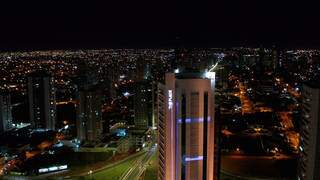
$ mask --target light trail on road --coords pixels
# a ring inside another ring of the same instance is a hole
[[[120,179],[121,180],[138,180],[143,173],[146,169],[146,166],[147,168],[149,162],[154,154],[155,152],[156,154],[157,147],[155,144],[145,155],[140,158],[135,162],[133,167],[131,167],[124,173]]]

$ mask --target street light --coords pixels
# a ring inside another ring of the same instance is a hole
[[[91,170],[87,173],[90,175],[90,179],[93,179],[92,176],[93,171]]]

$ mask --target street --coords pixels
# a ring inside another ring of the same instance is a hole
[[[242,82],[239,82],[239,88],[240,92],[239,97],[242,104],[242,112],[243,116],[245,114],[249,114],[254,113],[254,108],[253,104],[250,99],[246,96],[245,91],[246,93],[246,89]]]
[[[295,132],[294,130],[294,126],[292,121],[292,117],[289,112],[278,112],[277,115],[279,118],[281,122],[282,127],[284,131],[285,137],[286,135],[286,140],[292,148],[296,151],[298,150],[299,142],[299,133]]]
[[[136,161],[133,166],[128,169],[121,177],[120,180],[138,180],[143,173],[146,169],[151,158],[154,154],[155,152],[156,154],[157,146],[155,145],[153,145],[147,153],[138,159]]]

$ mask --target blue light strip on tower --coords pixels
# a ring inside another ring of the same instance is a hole
[[[186,123],[202,123],[204,120],[204,118],[196,118],[190,119],[192,118],[186,118]],[[178,123],[182,123],[182,121],[180,117],[178,120]],[[210,115],[208,118],[208,122],[212,121],[211,120]]]
[[[203,156],[198,156],[194,157],[185,157],[185,160],[186,162],[191,161],[198,161],[203,160]]]

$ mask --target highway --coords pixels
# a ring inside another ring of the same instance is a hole
[[[142,174],[143,174],[147,167],[149,162],[150,161],[152,156],[156,153],[157,147],[156,145],[153,145],[148,151],[145,155],[142,156],[138,159],[136,161],[133,166],[128,169],[120,178],[120,180],[138,180]]]

